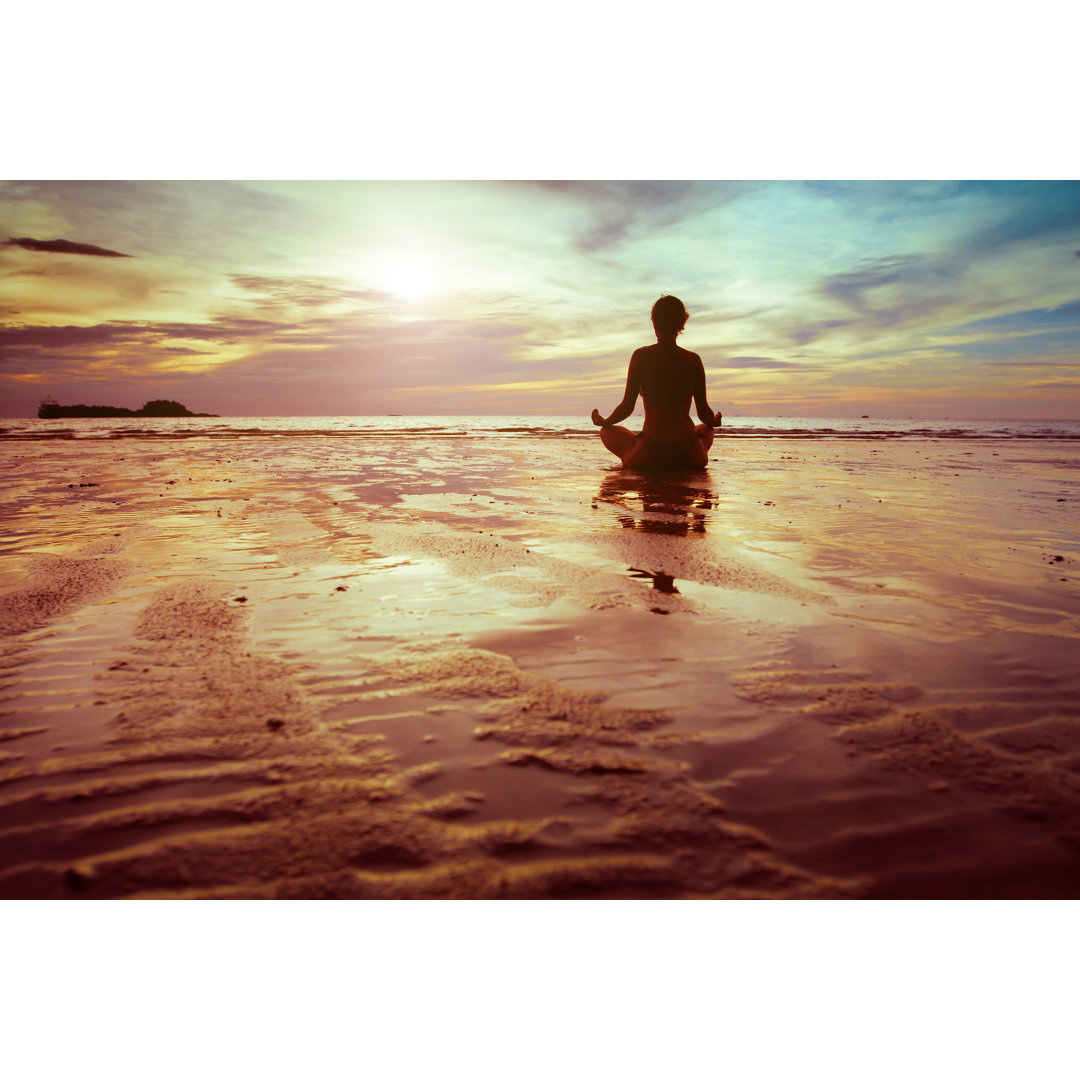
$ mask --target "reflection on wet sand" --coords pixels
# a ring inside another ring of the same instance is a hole
[[[1080,446],[1026,449],[972,441],[962,469],[953,449],[922,443],[730,441],[710,471],[653,476],[597,469],[597,447],[576,441],[387,443],[363,451],[342,440],[265,440],[222,451],[204,445],[164,455],[159,441],[49,441],[0,457],[10,527],[0,541],[0,657],[7,698],[0,724],[0,896],[10,899],[155,897],[410,898],[1075,898],[1080,896],[1080,674],[1075,663],[1080,617],[1074,478]]]
[[[616,506],[621,527],[658,534],[684,536],[691,533],[702,534],[706,532],[707,513],[715,507],[716,497],[708,470],[658,474],[645,474],[617,467],[606,474],[601,484],[596,500]]]

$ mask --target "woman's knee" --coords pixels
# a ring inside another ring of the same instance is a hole
[[[634,443],[634,435],[626,428],[616,425],[600,429],[600,436],[606,448],[621,458],[630,450]]]

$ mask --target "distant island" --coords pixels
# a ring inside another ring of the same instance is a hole
[[[218,414],[190,412],[183,404],[175,401],[160,399],[149,401],[139,410],[133,410],[121,407],[94,405],[82,405],[64,406],[47,397],[39,406],[38,418],[48,419],[76,417],[212,417]]]

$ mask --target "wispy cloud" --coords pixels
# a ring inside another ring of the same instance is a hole
[[[1014,357],[1025,359],[1054,358],[1065,356],[1076,356],[1078,351],[1077,332],[1073,326],[1050,330],[1041,330],[1025,334],[1000,334],[984,337],[978,340],[958,343],[946,347],[948,351],[958,356],[979,360],[994,358],[1005,360]]]
[[[817,366],[765,357],[750,356],[734,356],[710,362],[710,367],[715,368],[742,369],[771,370],[802,369],[807,370],[813,369]]]
[[[18,349],[59,349],[76,348],[86,350],[134,344],[153,346],[176,339],[229,343],[252,337],[263,338],[290,329],[287,325],[256,319],[224,317],[205,323],[158,323],[112,322],[87,326],[0,326],[0,349],[10,358]]]
[[[952,298],[949,286],[956,280],[957,272],[947,261],[920,254],[905,254],[878,259],[864,260],[853,271],[831,275],[824,280],[821,287],[824,294],[844,304],[858,315],[877,326],[889,326],[916,315],[935,310],[949,303]]]
[[[829,319],[827,320],[816,320],[798,325],[789,331],[788,335],[793,342],[799,345],[806,345],[814,342],[832,331],[853,325],[854,319]]]
[[[588,210],[594,221],[576,237],[575,248],[583,254],[593,254],[614,248],[641,231],[668,228],[700,213],[714,211],[760,185],[740,182],[668,181],[556,181],[537,181],[540,189],[578,201]]]
[[[4,246],[17,246],[31,251],[115,258],[131,258],[132,256],[116,251],[90,244],[73,242],[65,239],[45,240],[39,240],[29,237],[9,238]]]
[[[987,361],[985,366],[995,368],[1001,368],[1010,370],[1031,368],[1036,369],[1061,368],[1080,372],[1080,361]]]
[[[1080,230],[1080,181],[1050,182],[1029,182],[998,186],[1005,197],[1005,211],[998,221],[972,231],[958,244],[957,255],[967,260],[1001,252],[1005,249],[1029,242],[1049,239],[1058,242]]]
[[[1075,393],[1080,387],[1080,375],[1075,380],[1046,380],[1034,381],[1026,384],[1026,388],[1036,390],[1062,390]]]
[[[1042,308],[1023,310],[1000,316],[977,320],[963,324],[956,328],[958,332],[975,331],[997,333],[1021,333],[1058,328],[1064,325],[1080,326],[1080,300],[1066,303],[1053,308]]]
[[[504,381],[521,373],[517,356],[526,328],[505,323],[440,319],[388,325],[352,314],[333,317],[311,317],[302,323],[223,315],[206,323],[164,322],[113,322],[87,326],[0,326],[0,371],[34,372],[36,381],[74,379],[80,372],[93,381],[133,376],[141,370],[148,379],[178,378],[212,371],[221,388],[269,384],[279,396],[284,386],[294,406],[334,411],[332,391],[324,391],[329,381],[338,386],[339,407],[362,411],[365,395],[390,388],[445,388],[488,380]]]
[[[923,222],[920,249],[862,259],[851,268],[825,276],[818,282],[819,295],[846,308],[852,317],[845,321],[817,320],[796,328],[790,337],[802,345],[845,325],[863,335],[887,328],[924,330],[951,308],[954,317],[1001,310],[1006,293],[997,283],[1007,280],[1009,292],[1017,290],[1008,269],[1020,253],[1059,246],[1070,252],[1080,234],[1080,183],[1000,183],[963,182],[947,184],[815,185],[812,189],[837,202],[849,202],[869,215],[866,221],[888,223],[894,238],[905,235],[894,228],[897,221]],[[1067,304],[1054,309],[1042,308],[967,323],[952,331],[1020,332],[1073,321],[1076,309]],[[921,214],[955,214],[953,230],[934,236],[933,218]]]
[[[273,301],[310,307],[317,307],[347,301],[387,301],[391,299],[391,293],[372,289],[360,290],[347,287],[338,279],[310,276],[288,277],[274,277],[245,274],[232,274],[229,279],[243,290],[261,295]]]

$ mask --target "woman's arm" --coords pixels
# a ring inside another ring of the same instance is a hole
[[[712,427],[720,426],[722,414],[711,409],[707,402],[706,394],[705,375],[703,365],[699,357],[695,353],[695,369],[693,378],[694,392],[694,400],[698,416],[702,423]]]
[[[593,409],[591,419],[595,425],[601,427],[611,426],[632,415],[636,407],[637,398],[640,391],[640,380],[638,355],[636,351],[631,357],[623,399],[611,414],[606,419],[602,417],[597,409]]]

